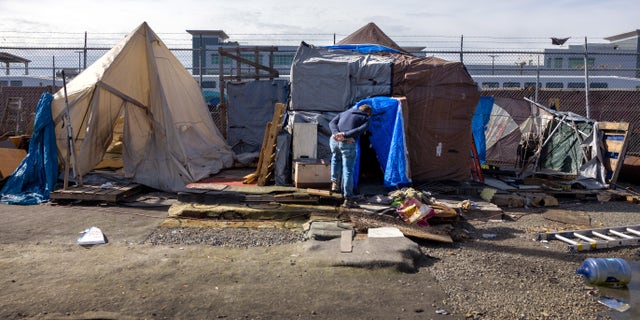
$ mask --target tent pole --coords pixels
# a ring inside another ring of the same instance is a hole
[[[69,169],[70,165],[69,163],[71,160],[71,167],[73,171],[73,175],[77,178],[77,185],[82,186],[83,184],[81,175],[76,167],[77,163],[75,155],[74,145],[73,138],[73,131],[72,131],[67,92],[66,83],[66,76],[64,70],[61,71],[63,80],[63,84],[65,100],[65,110],[64,121],[67,128],[67,137],[68,143],[67,148],[67,152],[65,160],[65,168],[63,189],[67,189],[68,185]]]

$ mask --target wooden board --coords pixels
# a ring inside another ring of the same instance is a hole
[[[625,122],[599,122],[598,125],[599,130],[603,132],[603,144],[605,149],[603,157],[604,159],[604,165],[606,169],[608,182],[612,184],[616,182],[623,163],[628,141],[627,136],[630,129],[629,123]]]
[[[27,154],[25,150],[19,149],[4,148],[0,148],[0,179],[5,178],[13,174],[18,165],[20,164]]]
[[[350,220],[354,223],[354,229],[361,232],[369,228],[386,227],[397,227],[405,236],[447,243],[453,243],[453,240],[447,232],[431,227],[425,227],[407,223],[399,219],[384,215],[374,215],[367,213],[361,214],[363,213],[350,212],[349,215]]]
[[[50,194],[50,199],[65,200],[79,200],[94,201],[117,202],[125,198],[135,194],[142,190],[142,186],[138,184],[131,184],[126,186],[115,186],[111,188],[101,188],[100,186],[86,185],[80,186],[74,185],[70,186],[66,189],[60,189],[55,191]]]

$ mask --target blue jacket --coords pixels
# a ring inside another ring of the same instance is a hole
[[[344,133],[346,138],[356,138],[367,130],[369,123],[369,115],[366,113],[361,111],[356,108],[352,108],[339,114],[330,121],[329,125],[332,135],[340,132]]]

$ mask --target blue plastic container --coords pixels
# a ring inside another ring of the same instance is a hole
[[[619,286],[623,286],[627,284],[631,281],[631,269],[628,263],[623,258],[587,258],[582,264],[580,268],[576,270],[576,273],[584,276],[586,280],[592,284],[598,285]]]

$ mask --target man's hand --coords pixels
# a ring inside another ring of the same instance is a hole
[[[334,134],[333,137],[334,140],[340,142],[345,140],[345,137],[343,132],[341,132]]]

